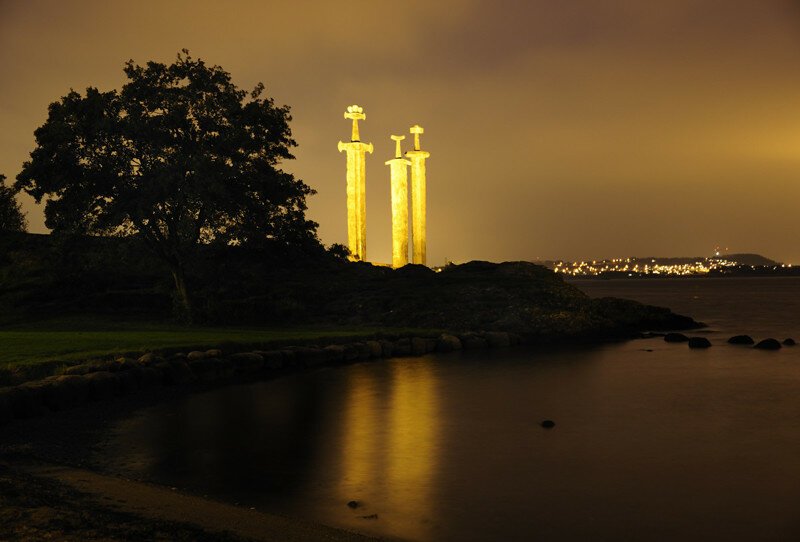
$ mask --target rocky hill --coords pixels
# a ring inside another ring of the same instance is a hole
[[[353,275],[338,276],[327,297],[323,292],[315,292],[314,301],[308,298],[304,301],[315,306],[309,313],[339,318],[352,324],[365,323],[384,325],[425,327],[455,330],[499,330],[519,333],[531,340],[547,342],[568,339],[593,340],[628,336],[647,329],[684,329],[698,326],[692,319],[674,314],[667,309],[647,306],[633,301],[614,299],[592,299],[544,267],[525,262],[494,263],[474,261],[460,265],[451,265],[436,273],[421,266],[410,265],[397,270],[375,268],[362,270],[357,278]]]
[[[477,261],[445,267],[438,272],[413,264],[396,270],[363,263],[346,262],[324,251],[275,249],[255,251],[229,247],[207,248],[193,264],[192,282],[199,322],[216,325],[369,325],[441,329],[457,331],[502,330],[516,332],[536,341],[589,340],[623,337],[648,329],[684,329],[698,325],[692,319],[673,314],[667,309],[646,306],[632,301],[613,299],[592,299],[545,267],[525,262],[490,263]],[[20,235],[0,241],[0,324],[62,317],[86,316],[161,320],[170,318],[172,285],[165,269],[133,240],[85,238],[63,240],[49,236]]]

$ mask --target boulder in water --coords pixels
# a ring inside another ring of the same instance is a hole
[[[780,342],[773,338],[769,338],[763,340],[756,344],[754,348],[758,349],[767,350],[780,350],[781,346]]]
[[[111,398],[118,394],[121,389],[119,379],[113,373],[106,371],[97,371],[86,376],[89,383],[88,389],[90,399],[103,400]]]
[[[459,336],[461,342],[464,349],[473,349],[486,348],[489,346],[488,341],[484,338],[474,333],[469,333]]]
[[[544,428],[547,429],[553,428],[555,426],[555,422],[551,420],[547,419],[548,420],[543,420],[540,425]]]
[[[446,334],[441,334],[437,341],[436,352],[449,352],[462,349],[462,345],[460,339],[454,335]]]
[[[689,338],[685,335],[681,333],[667,333],[664,337],[665,342],[673,343],[688,342]]]
[[[689,348],[695,349],[699,349],[708,348],[712,346],[710,341],[704,337],[692,337],[688,339],[688,344]]]
[[[138,358],[138,363],[144,366],[148,366],[158,362],[163,361],[163,358],[151,352],[150,353],[146,353],[142,355],[142,356]]]
[[[728,339],[728,344],[743,345],[751,345],[755,344],[754,339],[748,335],[737,335]]]
[[[264,366],[264,358],[261,354],[254,352],[245,352],[234,354],[228,357],[228,361],[230,361],[235,369],[235,371],[244,374],[249,374],[259,372]]]
[[[375,340],[369,340],[365,342],[369,350],[369,354],[371,358],[378,358],[383,357],[383,350],[382,346],[380,342]]]
[[[386,339],[380,339],[379,342],[381,346],[382,350],[382,357],[388,358],[394,356],[394,343]]]
[[[288,362],[285,356],[278,350],[272,350],[270,351],[261,351],[257,352],[264,358],[264,368],[272,370],[281,369],[285,367]]]
[[[782,344],[786,346],[794,346],[796,345],[796,341],[794,339],[790,338],[786,338],[783,342]]]
[[[167,361],[156,363],[153,367],[161,372],[165,383],[175,385],[183,384],[192,380],[196,377],[185,361],[180,361],[177,359]]]
[[[510,338],[508,333],[502,332],[487,332],[483,335],[489,346],[495,348],[502,347],[506,347],[510,346],[511,342]]]
[[[410,356],[412,352],[411,342],[411,338],[401,338],[394,343],[392,347],[392,351],[394,356]]]
[[[425,338],[417,337],[411,337],[411,352],[413,356],[419,356],[424,355],[427,351],[427,342]]]
[[[328,346],[323,347],[323,350],[326,354],[326,360],[329,362],[336,362],[336,363],[344,361],[345,357],[345,347],[341,345],[337,344],[327,345]]]

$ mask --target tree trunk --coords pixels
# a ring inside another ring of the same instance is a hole
[[[176,315],[179,320],[187,324],[192,324],[192,304],[187,284],[185,271],[181,265],[177,265],[172,267],[172,274],[174,279],[176,290]]]

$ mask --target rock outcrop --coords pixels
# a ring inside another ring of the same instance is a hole
[[[778,350],[782,347],[781,343],[777,340],[773,338],[769,338],[761,341],[756,344],[753,348],[764,350]]]
[[[668,333],[664,335],[664,341],[670,343],[678,343],[687,342],[690,340],[689,337],[681,333],[674,332]]]
[[[688,341],[688,347],[694,349],[703,349],[708,348],[712,346],[711,342],[705,337],[691,337]]]

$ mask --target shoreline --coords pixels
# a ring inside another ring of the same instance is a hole
[[[176,354],[166,359],[151,353],[134,360],[125,358],[93,365],[87,364],[72,366],[72,373],[24,383],[12,388],[0,388],[0,421],[11,422],[0,426],[0,473],[14,492],[29,486],[61,494],[76,490],[81,495],[63,504],[46,499],[35,517],[31,517],[23,501],[7,501],[4,505],[7,528],[28,527],[42,521],[42,533],[47,533],[53,517],[81,515],[84,505],[101,515],[124,513],[130,529],[165,530],[176,533],[194,532],[185,539],[237,540],[274,538],[252,538],[252,527],[218,536],[220,531],[214,527],[227,522],[226,518],[253,512],[175,488],[168,489],[146,480],[125,480],[122,473],[105,469],[97,451],[102,450],[110,425],[141,409],[158,403],[178,401],[187,395],[222,386],[252,383],[321,368],[468,349],[505,348],[522,343],[522,337],[502,332],[484,332],[455,335],[442,334],[438,337],[404,337],[393,341],[368,341],[319,347],[295,346],[279,350],[222,354],[214,350]],[[145,484],[130,487],[150,489],[157,509],[161,508],[160,497],[175,496],[186,502],[201,502],[211,520],[203,524],[174,522],[185,517],[178,513],[171,516],[155,516],[121,502],[103,488],[105,484]],[[281,540],[373,540],[362,535],[304,521],[258,511],[259,522],[279,530]],[[619,328],[610,333],[568,340],[527,343],[527,347],[542,349],[591,346],[638,337],[642,334]],[[76,522],[74,532],[86,534],[92,528]],[[2,419],[3,404],[15,420]],[[92,505],[85,494],[96,495]],[[167,537],[179,540],[182,533]]]
[[[127,540],[129,536],[96,523],[83,524],[88,509],[91,516],[110,518],[136,533],[165,533],[168,540],[283,540],[300,542],[322,540],[337,542],[377,540],[354,532],[215,500],[176,488],[166,488],[149,480],[130,480],[107,466],[97,454],[107,440],[107,430],[116,422],[154,404],[176,402],[191,394],[230,385],[249,384],[328,367],[374,362],[389,358],[422,355],[436,351],[437,339],[415,338],[398,339],[403,349],[385,352],[378,340],[323,348],[295,347],[258,354],[263,359],[255,360],[251,353],[230,354],[245,370],[234,374],[216,369],[225,360],[214,357],[183,354],[170,361],[153,359],[142,366],[131,367],[131,360],[105,362],[119,365],[114,373],[96,365],[94,373],[58,376],[48,381],[80,378],[87,381],[102,376],[98,383],[113,391],[58,410],[47,411],[45,394],[22,396],[21,406],[31,409],[31,417],[16,417],[0,427],[0,485],[9,489],[7,497],[0,497],[4,530],[0,529],[0,538],[40,540],[51,539],[54,532],[63,540],[81,540],[95,536],[113,540]],[[163,384],[123,391],[114,381],[118,375],[153,369],[147,365],[171,364],[163,373]],[[502,333],[477,341],[464,341],[474,348],[505,347],[518,340]],[[149,507],[135,504],[121,493],[147,494]],[[44,379],[1,390],[35,390],[49,379]],[[442,349],[453,351],[464,346],[453,347],[452,336],[449,341],[444,337]],[[31,493],[42,495],[31,504],[23,495]],[[203,514],[194,517],[187,512],[202,508]],[[170,514],[162,513],[166,503],[170,503]],[[68,532],[60,531],[64,524],[70,527]],[[478,339],[477,333],[465,339]],[[4,398],[0,393],[0,408]]]
[[[677,281],[699,279],[703,280],[716,279],[795,279],[800,278],[800,266],[797,273],[769,273],[759,274],[755,273],[725,274],[706,274],[684,275],[673,275],[635,274],[631,276],[609,275],[565,276],[564,281],[569,284],[576,282],[593,281],[618,281],[622,282],[626,281],[643,280],[648,281],[669,280],[679,280]]]
[[[103,517],[121,513],[126,514],[125,524],[135,530],[193,534],[175,540],[229,540],[233,542],[244,540],[320,540],[343,541],[378,540],[365,535],[307,521],[303,518],[286,517],[262,510],[254,510],[194,493],[186,488],[167,488],[152,480],[131,478],[131,473],[114,468],[103,455],[106,444],[110,439],[108,430],[117,422],[133,415],[138,411],[157,404],[176,404],[189,395],[229,385],[251,384],[260,380],[227,381],[219,382],[196,380],[178,385],[156,386],[100,403],[92,402],[39,417],[16,420],[0,427],[0,481],[18,492],[37,491],[59,495],[74,495],[63,503],[57,499],[38,501],[34,515],[24,501],[6,501],[3,507],[8,530],[15,524],[30,527],[38,522],[43,534],[52,528],[52,518],[82,516],[84,506]],[[212,521],[202,524],[175,520],[187,518],[178,515],[160,516],[146,513],[129,502],[118,502],[117,487],[130,485],[135,488],[152,489],[153,507],[161,509],[160,497],[202,504]],[[253,513],[259,514],[259,523],[275,529],[287,529],[277,537],[253,538],[250,525],[240,531],[225,524],[226,518]],[[75,520],[75,539],[64,536],[64,540],[83,540],[81,533],[94,532],[97,526],[83,526]],[[511,348],[560,349],[566,346],[524,346]],[[46,540],[45,534],[33,536],[29,533],[24,536],[33,540]],[[270,375],[267,379],[279,379],[296,371]],[[373,360],[357,360],[351,363],[373,363],[387,358],[378,358]],[[109,483],[114,491],[104,489]],[[589,347],[586,343],[574,347]],[[314,533],[304,539],[304,533]],[[7,534],[0,531],[0,539]]]
[[[37,495],[36,502],[6,494],[0,500],[2,504],[0,538],[22,538],[26,540],[51,540],[54,535],[60,540],[81,540],[97,537],[107,540],[151,539],[227,541],[236,542],[251,540],[267,541],[308,542],[323,540],[334,542],[367,542],[375,538],[301,519],[287,517],[194,495],[151,483],[140,482],[78,468],[28,460],[4,465],[0,472],[0,484],[25,490],[26,496]],[[50,501],[43,507],[42,498]]]
[[[164,386],[118,398],[99,409],[92,403],[37,418],[14,421],[0,428],[0,489],[1,517],[0,539],[52,540],[53,532],[60,532],[59,540],[84,540],[86,535],[112,540],[131,540],[126,533],[93,521],[83,524],[89,515],[119,522],[133,533],[160,533],[171,540],[199,540],[240,542],[246,540],[283,540],[300,542],[322,540],[349,542],[375,540],[365,535],[299,518],[279,515],[266,510],[257,510],[196,494],[184,488],[170,488],[149,480],[130,478],[105,466],[101,455],[108,438],[108,429],[116,422],[154,404],[177,402],[189,395],[218,387],[208,383],[196,382],[180,386]],[[27,498],[31,493],[40,495],[32,500]],[[128,495],[131,491],[139,497],[133,499]],[[198,507],[204,513],[193,515]],[[65,525],[69,527],[65,532],[58,531]]]
[[[377,334],[349,337],[349,342],[333,342],[330,337],[311,338],[287,346],[283,341],[256,344],[228,344],[225,351],[219,348],[187,351],[176,347],[95,358],[80,362],[52,361],[0,370],[0,427],[11,420],[31,418],[93,402],[109,400],[155,386],[179,385],[194,381],[215,382],[222,384],[247,382],[323,366],[334,366],[361,361],[449,352],[464,349],[504,348],[523,344],[533,346],[597,345],[640,338],[653,331],[698,329],[707,326],[688,317],[674,315],[673,326],[658,325],[664,323],[636,319],[604,328],[587,328],[571,333],[531,333],[526,335],[503,331],[442,332],[431,329],[426,336]]]
[[[17,481],[17,490],[25,488],[28,464],[38,468],[37,462],[45,462],[44,468],[68,467],[69,475],[95,483],[82,472],[103,478],[97,480],[98,485],[89,487],[90,493],[97,489],[98,512],[102,517],[119,512],[114,495],[100,493],[101,483],[115,483],[120,480],[163,490],[165,497],[179,494],[189,502],[194,498],[205,500],[210,511],[219,505],[226,510],[230,503],[210,499],[184,488],[169,488],[144,478],[134,479],[125,464],[113,465],[104,442],[110,442],[108,430],[114,423],[156,403],[179,404],[189,395],[218,388],[214,383],[197,382],[181,386],[164,386],[125,396],[108,403],[109,408],[97,409],[95,404],[90,403],[69,411],[57,412],[50,416],[14,422],[0,429],[0,483],[9,473],[3,469],[3,461],[9,462],[13,477],[9,479]],[[140,510],[127,510],[136,517],[125,520],[135,529],[178,529],[174,532],[193,532],[192,536],[186,538],[172,537],[173,540],[243,540],[238,531],[223,533],[216,529],[196,531],[196,525],[164,525],[165,518],[135,516]],[[277,516],[289,522],[289,530],[304,529],[308,522],[301,518]],[[41,477],[34,487],[61,492],[49,482],[50,478]],[[308,540],[371,540],[368,538],[323,538],[319,536]],[[226,512],[221,508],[219,512],[209,511],[207,515],[224,519]],[[46,514],[60,513],[60,502],[55,504]],[[522,346],[511,350],[535,351],[540,349]],[[354,537],[357,533],[335,531],[341,536]],[[250,513],[246,505],[237,507],[240,512]],[[294,540],[287,535],[271,539]],[[25,537],[34,541],[46,538]],[[76,512],[74,506],[65,512]],[[590,348],[587,344],[575,348]],[[4,539],[3,533],[0,529],[0,539]],[[65,537],[59,539],[70,540],[74,538]],[[154,506],[160,506],[155,499]],[[396,363],[405,362],[400,358]],[[294,521],[299,527],[292,526]],[[113,540],[125,538],[107,538]]]

